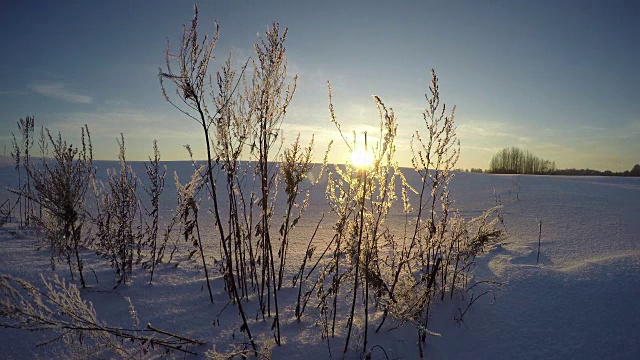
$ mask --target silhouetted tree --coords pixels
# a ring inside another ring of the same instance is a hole
[[[542,159],[537,157],[527,150],[523,151],[516,147],[514,147],[501,149],[491,160],[489,168],[489,172],[494,173],[521,174],[548,174],[555,171],[555,162]]]

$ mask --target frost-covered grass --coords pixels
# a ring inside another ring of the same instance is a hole
[[[454,205],[464,217],[473,217],[495,204],[494,189],[504,207],[502,211],[508,236],[507,240],[476,260],[475,278],[494,280],[503,284],[479,299],[460,319],[470,298],[435,304],[429,328],[443,336],[428,337],[424,350],[430,358],[636,358],[640,352],[640,308],[636,305],[640,295],[640,206],[640,183],[639,179],[508,176],[459,173],[451,183]],[[242,323],[223,286],[221,274],[215,270],[211,280],[215,303],[210,303],[201,263],[196,259],[188,259],[185,245],[170,263],[159,264],[151,286],[148,282],[148,271],[135,267],[131,281],[113,290],[116,281],[108,263],[89,252],[84,252],[87,288],[80,295],[93,303],[99,319],[113,326],[131,328],[132,322],[126,297],[131,298],[143,327],[150,322],[154,327],[207,342],[192,349],[202,355],[208,350],[230,351],[246,346],[246,339],[240,331]],[[330,351],[317,323],[321,311],[310,306],[299,323],[294,317],[296,290],[290,282],[297,269],[291,266],[286,268],[280,299],[284,306],[281,311],[282,346],[273,349],[273,358],[327,359]],[[36,233],[17,229],[14,222],[0,229],[0,271],[29,281],[43,289],[40,274],[50,279],[55,273],[68,279],[68,269],[61,263],[54,273],[50,268],[48,251],[40,248]],[[416,333],[413,325],[390,322],[378,333],[373,332],[381,317],[380,311],[370,314],[369,345],[375,358],[417,358]],[[0,329],[0,352],[6,358],[51,357],[61,345],[35,346],[54,337],[53,333]],[[306,243],[322,213],[327,211],[323,191],[313,191],[306,221],[292,231],[289,248],[291,265],[304,254]],[[272,319],[262,320],[256,299],[246,301],[245,309],[259,347],[267,350],[273,344]],[[334,357],[341,357],[350,297],[345,291],[335,337],[328,342]],[[332,236],[330,221],[322,224],[317,235],[319,247]],[[361,344],[362,315],[354,319],[354,350]],[[543,221],[540,263],[536,265],[538,233],[538,222]],[[402,225],[402,216],[392,214],[390,227]],[[165,222],[173,206],[167,203],[162,212]],[[184,171],[189,171],[189,164],[172,163]],[[211,250],[207,256],[219,258],[219,254]],[[346,357],[357,357],[359,352],[351,351]]]

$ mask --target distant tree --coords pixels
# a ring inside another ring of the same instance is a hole
[[[629,176],[640,176],[640,164],[636,164],[629,173]]]
[[[548,174],[554,172],[556,167],[555,162],[539,158],[527,150],[524,151],[516,147],[515,147],[501,149],[490,161],[489,172],[494,173],[521,174]]]

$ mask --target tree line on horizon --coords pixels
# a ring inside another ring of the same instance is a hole
[[[488,173],[499,174],[523,174],[546,175],[592,176],[631,176],[640,177],[640,164],[636,164],[631,170],[627,170],[623,172],[613,172],[609,170],[602,171],[591,169],[577,169],[573,168],[565,169],[557,169],[555,162],[539,158],[527,150],[522,150],[516,147],[512,147],[503,149],[493,156],[490,162]]]
[[[608,170],[602,171],[591,169],[577,169],[573,168],[567,169],[559,169],[550,174],[553,175],[557,175],[580,176],[611,176],[634,177],[640,177],[640,164],[636,164],[631,170],[626,170],[622,172],[615,172]]]
[[[548,174],[553,173],[556,169],[555,161],[551,161],[540,158],[534,155],[529,150],[522,150],[516,147],[502,149],[495,155],[491,159],[488,172],[492,173],[507,174]]]

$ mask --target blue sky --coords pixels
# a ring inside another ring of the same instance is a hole
[[[237,64],[252,55],[251,46],[273,20],[290,29],[286,44],[290,74],[299,74],[298,90],[284,124],[285,142],[293,141],[299,131],[306,140],[315,132],[320,160],[328,139],[339,139],[329,120],[326,80],[332,81],[336,114],[346,131],[369,129],[377,123],[377,111],[371,95],[376,94],[395,110],[399,120],[398,158],[402,165],[409,165],[408,141],[415,130],[425,131],[421,115],[429,78],[428,70],[433,67],[439,76],[442,98],[448,105],[457,105],[456,121],[462,152],[458,167],[487,167],[491,157],[500,147],[517,146],[554,161],[561,167],[625,170],[640,162],[640,6],[633,1],[322,1],[200,1],[200,32],[212,32],[214,19],[220,26],[220,38],[211,70],[216,71],[233,48]],[[0,39],[3,49],[0,59],[0,150],[10,151],[10,134],[17,131],[16,121],[27,115],[35,115],[37,124],[59,131],[73,142],[85,122],[90,127],[97,159],[117,158],[117,139],[122,131],[127,139],[130,160],[145,160],[152,149],[152,139],[157,139],[164,160],[185,159],[184,144],[191,144],[197,154],[204,146],[198,128],[163,100],[157,77],[158,68],[163,66],[167,39],[176,46],[182,24],[190,22],[193,14],[192,3],[183,1],[8,1],[0,3]],[[336,150],[333,161],[341,161],[342,152]]]

